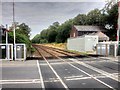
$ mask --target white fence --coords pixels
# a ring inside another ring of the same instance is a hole
[[[10,44],[2,44],[4,43],[0,44],[0,50],[2,54],[0,58],[0,60],[14,60],[12,59],[17,60],[25,60],[26,58],[26,45],[24,44],[14,44],[16,45]]]
[[[26,45],[24,44],[15,44],[15,50],[14,48],[15,52],[14,56],[15,54],[15,60],[25,60],[26,58]]]
[[[114,41],[115,42],[99,42],[96,46],[96,54],[101,55],[108,56],[112,56],[116,57],[117,56],[118,48],[118,42]]]
[[[13,60],[13,44],[0,44],[0,50],[2,55],[1,56],[0,60]]]

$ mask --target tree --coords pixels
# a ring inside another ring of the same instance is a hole
[[[30,33],[31,29],[30,30],[29,26],[24,23],[23,23],[19,25],[17,25],[16,30],[16,32],[21,33],[22,33],[28,37],[30,37]]]
[[[40,37],[41,39],[40,34],[38,34],[31,40],[33,44],[34,43],[40,43]]]
[[[57,35],[57,31],[55,30],[48,30],[48,42],[50,43],[55,42],[56,37]]]
[[[112,6],[111,9],[110,8],[107,12],[107,15],[105,17],[105,24],[108,25],[107,32],[107,34],[110,38],[110,40],[116,40],[117,32],[117,28],[118,14],[118,4],[116,4]]]
[[[59,22],[55,22],[51,25],[50,26],[48,29],[48,42],[50,43],[55,42],[56,38],[56,37],[58,33],[57,30],[58,32]]]
[[[101,13],[99,9],[95,9],[91,11],[87,14],[87,24],[90,25],[101,25]]]
[[[73,23],[76,25],[86,25],[87,23],[87,18],[86,20],[87,16],[84,14],[80,14],[78,15],[74,18]]]
[[[92,10],[89,12],[87,13],[89,14],[79,14],[75,17],[72,19],[66,21],[62,24],[61,25],[57,22],[55,22],[51,25],[45,30],[42,31],[39,36],[40,38],[40,42],[47,42],[49,43],[54,42],[61,43],[61,42],[63,43],[67,41],[67,38],[69,38],[70,32],[73,24],[74,25],[91,25],[102,26],[100,27],[106,29],[106,32],[107,34],[110,38],[110,40],[116,40],[116,31],[117,33],[116,29],[118,14],[118,8],[117,4],[115,5],[109,9],[108,8],[102,12],[102,10],[96,9]],[[109,3],[108,7],[110,5]],[[107,13],[102,13],[105,12]],[[113,33],[115,34],[110,34]],[[109,28],[106,28],[107,27]]]
[[[67,41],[67,37],[68,39],[70,35],[70,30],[72,29],[73,21],[72,19],[71,19],[67,21],[61,25],[58,29],[58,35],[56,37],[56,42],[59,43],[63,43]]]
[[[20,24],[18,22],[16,23],[15,24],[16,28],[15,32],[16,30],[16,43],[25,43],[27,47],[27,51],[30,53],[32,50],[33,52],[33,46],[32,48],[31,42],[29,38],[30,37],[30,33],[31,29],[30,30],[29,26],[24,23]],[[8,41],[9,43],[13,43],[14,41],[13,42],[14,39],[13,32],[14,31],[8,33]],[[10,30],[13,30],[13,24],[10,28]],[[2,38],[5,43],[5,36]]]

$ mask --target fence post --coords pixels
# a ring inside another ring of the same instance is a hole
[[[114,57],[118,56],[117,55],[117,46],[118,45],[114,44]]]
[[[100,55],[102,55],[102,44],[100,44]]]
[[[106,44],[106,56],[108,56],[108,44]]]
[[[96,53],[98,56],[98,44],[96,44]]]

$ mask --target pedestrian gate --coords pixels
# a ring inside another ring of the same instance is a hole
[[[14,60],[12,59],[17,60],[25,60],[26,58],[26,45],[24,44],[14,44],[16,45],[10,44],[0,44],[0,51],[1,53],[0,60]]]
[[[0,60],[13,60],[13,44],[0,44],[0,49],[1,55],[0,56]]]
[[[117,56],[118,48],[118,43],[116,42],[99,42],[96,46],[96,52],[98,55],[111,56],[116,57]]]

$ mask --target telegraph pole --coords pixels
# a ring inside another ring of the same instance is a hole
[[[9,55],[8,44],[8,30],[7,32],[8,28],[8,25],[6,23],[6,32],[5,30],[6,34],[6,58],[9,59]]]
[[[119,43],[120,39],[119,41],[120,35],[120,0],[118,0],[118,24],[117,35],[118,47],[118,55],[120,51],[119,48],[120,50]]]
[[[16,41],[15,28],[15,10],[14,6],[15,6],[14,0],[13,1],[13,29],[14,39],[14,46],[13,44],[14,48],[14,59],[15,61],[16,53],[16,42],[15,41]]]

